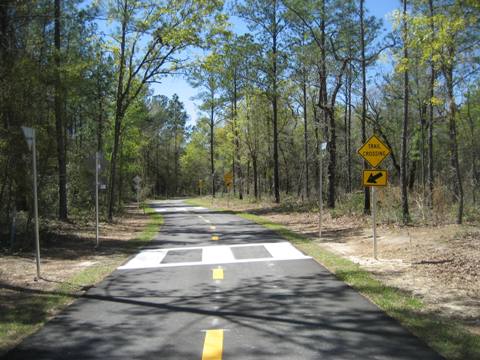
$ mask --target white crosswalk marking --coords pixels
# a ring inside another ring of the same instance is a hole
[[[161,213],[170,212],[172,213],[177,212],[186,212],[193,211],[206,210],[206,208],[202,207],[184,206],[182,207],[167,207],[157,208],[153,208],[155,212]]]
[[[304,255],[292,245],[287,242],[279,242],[275,243],[248,244],[232,245],[225,245],[198,247],[185,247],[155,250],[146,250],[141,252],[124,265],[117,269],[124,270],[148,268],[174,267],[183,266],[206,265],[219,264],[242,263],[269,261],[309,259],[310,257]],[[202,261],[186,262],[162,263],[162,261],[167,255],[169,251],[178,250],[186,251],[191,250],[197,250],[202,249]],[[267,250],[271,257],[244,259],[236,259],[231,248],[242,247],[257,247],[262,246]]]
[[[202,263],[209,264],[214,264],[220,262],[230,262],[235,261],[233,254],[229,247],[230,246],[221,245],[219,246],[212,246],[206,247],[202,249]]]

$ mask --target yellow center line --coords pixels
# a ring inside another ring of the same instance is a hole
[[[211,240],[218,241],[219,240],[219,236],[215,235],[212,235]]]
[[[214,329],[212,330],[207,330],[206,332],[203,350],[202,356],[202,360],[221,360],[223,351],[223,335],[224,329]]]
[[[221,267],[214,269],[212,269],[213,275],[212,273],[213,280],[223,280],[224,278],[224,272],[223,268],[219,268]]]

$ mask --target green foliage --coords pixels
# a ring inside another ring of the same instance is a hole
[[[205,183],[203,191],[211,191],[210,134],[213,127],[214,177],[217,190],[224,191],[223,175],[235,167],[235,192],[241,186],[246,196],[270,197],[273,190],[273,94],[277,107],[280,189],[287,197],[313,201],[318,193],[318,145],[329,137],[331,128],[320,105],[320,70],[325,64],[328,99],[338,79],[344,56],[350,59],[333,109],[335,113],[337,196],[340,200],[338,213],[361,211],[360,176],[362,164],[354,149],[360,147],[360,38],[358,1],[315,0],[297,1],[250,0],[238,3],[226,12],[221,1],[155,1],[63,2],[61,21],[61,47],[59,52],[54,47],[53,1],[19,1],[7,0],[10,11],[0,13],[0,19],[6,31],[0,33],[1,52],[0,63],[0,236],[4,245],[8,244],[14,213],[26,215],[25,223],[17,231],[28,232],[32,223],[31,156],[20,130],[21,125],[33,126],[37,131],[40,215],[46,218],[56,217],[58,212],[58,164],[56,144],[54,103],[57,55],[61,58],[59,70],[61,87],[67,164],[68,205],[71,213],[93,217],[94,193],[92,160],[97,150],[103,153],[102,183],[107,184],[114,145],[117,111],[122,119],[117,130],[120,136],[115,190],[117,206],[136,197],[131,178],[142,176],[142,197],[198,193],[199,179]],[[401,133],[403,70],[410,72],[409,176],[415,201],[426,206],[426,200],[417,198],[428,170],[427,143],[429,104],[433,105],[433,163],[438,218],[448,222],[449,207],[443,208],[442,201],[456,202],[450,156],[451,136],[447,121],[450,111],[444,70],[452,67],[460,162],[467,201],[466,210],[468,219],[474,219],[478,208],[480,171],[478,79],[475,75],[478,67],[479,11],[475,1],[435,1],[433,17],[425,0],[410,1],[407,15],[409,60],[403,59],[401,29],[395,26],[388,38],[396,41],[389,47],[380,34],[381,20],[365,13],[365,31],[367,66],[367,134],[376,133],[389,142],[394,155],[383,163],[391,174],[389,182],[397,184]],[[202,116],[192,128],[188,127],[186,111],[178,100],[152,95],[150,84],[169,74],[184,72],[197,90]],[[121,47],[121,22],[128,22],[125,35],[123,93],[118,94]],[[252,31],[242,35],[228,27],[229,14],[242,18]],[[392,188],[392,206],[388,211],[388,221],[396,221],[396,195]],[[102,12],[108,15],[108,30],[102,28],[96,18]],[[353,99],[347,103],[346,75],[352,80]],[[430,95],[430,67],[435,68],[434,95]],[[326,16],[326,38],[321,39],[321,16]],[[193,62],[187,49],[201,48]],[[273,54],[272,31],[277,34],[277,51]],[[103,213],[106,203],[105,192],[101,191],[100,203]],[[403,14],[395,12],[392,20],[400,25]],[[348,107],[351,111],[351,132],[347,134]],[[386,66],[377,67],[377,59],[383,54]],[[307,170],[310,199],[305,199]],[[326,167],[330,156],[324,156]],[[327,62],[322,64],[322,51]],[[423,219],[424,210],[417,214]],[[102,35],[105,30],[111,38]]]

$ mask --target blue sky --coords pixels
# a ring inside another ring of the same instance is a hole
[[[155,95],[159,94],[169,96],[169,97],[176,93],[184,104],[187,112],[190,118],[189,124],[195,124],[196,121],[201,115],[198,109],[198,102],[192,99],[197,94],[198,90],[191,87],[189,83],[185,79],[178,77],[166,77],[161,84],[156,84],[151,87]],[[389,31],[391,27],[387,16],[394,10],[400,8],[400,1],[396,0],[366,0],[365,2],[368,13],[384,20],[383,21],[385,30]],[[245,31],[245,27],[238,18],[233,18],[231,21],[236,31]]]

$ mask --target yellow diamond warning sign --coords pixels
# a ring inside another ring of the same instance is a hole
[[[229,188],[232,187],[233,181],[233,173],[231,172],[229,172],[224,174],[224,180],[225,186]]]
[[[372,167],[376,168],[391,152],[390,148],[383,143],[376,135],[372,135],[367,141],[358,151],[358,154],[364,158]]]
[[[386,186],[387,184],[388,174],[387,170],[364,170],[363,173],[363,186]]]

